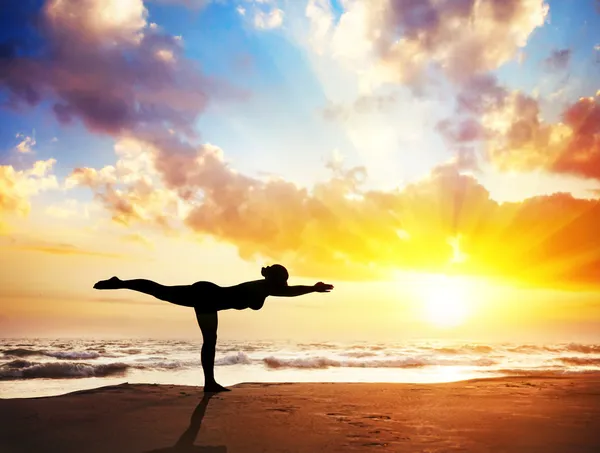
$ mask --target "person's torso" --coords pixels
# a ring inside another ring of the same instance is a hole
[[[248,308],[255,310],[258,310],[263,307],[265,300],[268,295],[264,280],[259,280],[255,281],[245,282],[234,286],[222,287],[222,291],[223,297],[221,303],[225,305],[225,308],[229,308],[241,310]]]

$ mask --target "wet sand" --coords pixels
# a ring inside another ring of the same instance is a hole
[[[565,453],[600,452],[600,377],[595,375],[565,378],[501,378],[442,384],[343,384],[336,383],[296,384],[268,384],[250,383],[234,386],[232,392],[204,396],[201,387],[173,386],[143,384],[110,386],[53,397],[0,400],[0,453],[97,453],[188,452],[201,453],[307,452],[390,452]]]

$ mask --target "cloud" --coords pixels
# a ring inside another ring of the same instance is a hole
[[[187,7],[191,9],[199,10],[209,5],[214,0],[150,0],[157,3],[169,5],[178,5]]]
[[[3,247],[25,251],[29,251],[57,255],[62,255],[66,256],[73,255],[80,255],[100,257],[111,258],[122,258],[123,255],[92,250],[83,249],[75,245],[67,243],[62,243],[31,238],[30,236],[22,235],[13,235],[7,245],[3,245]]]
[[[50,216],[63,219],[80,217],[81,218],[90,218],[90,213],[93,209],[92,205],[88,203],[83,203],[74,199],[67,199],[62,202],[48,205],[45,209],[45,213]]]
[[[28,214],[30,210],[30,198],[44,191],[58,188],[59,186],[57,179],[52,173],[52,168],[56,161],[52,158],[44,161],[36,161],[31,168],[23,170],[15,170],[14,166],[8,165],[0,166],[0,214],[7,214],[14,213],[22,215]]]
[[[462,91],[458,98],[458,107],[456,116],[439,124],[438,128],[449,142],[455,145],[467,145],[483,140],[487,158],[499,168],[505,170],[531,171],[541,169],[551,173],[568,174],[590,179],[600,180],[600,96],[583,97],[567,106],[561,116],[561,121],[553,123],[544,121],[541,114],[539,100],[519,91],[511,91],[499,85],[493,76],[487,76],[477,79]]]
[[[94,193],[95,197],[111,212],[113,220],[124,225],[129,225],[136,222],[160,225],[165,229],[171,229],[173,224],[182,217],[181,211],[183,207],[176,193],[163,187],[160,183],[159,174],[152,160],[164,155],[163,159],[177,159],[176,149],[172,155],[156,148],[152,144],[130,137],[119,140],[114,147],[119,158],[114,166],[106,166],[99,170],[86,167],[77,168],[66,178],[65,186],[70,189],[76,187],[89,187]]]
[[[270,30],[280,28],[283,24],[285,14],[283,10],[278,7],[278,0],[245,0],[247,7],[242,5],[237,5],[235,9],[238,14],[243,17],[247,17],[249,22],[255,29],[262,30]]]
[[[39,39],[19,42],[17,38],[2,43],[4,51],[0,55],[0,93],[4,94],[5,103],[14,108],[36,105],[43,101],[49,101],[56,118],[66,124],[80,119],[90,131],[117,135],[157,129],[172,129],[194,137],[193,123],[207,105],[209,91],[212,97],[240,95],[223,82],[204,76],[196,63],[185,57],[182,38],[165,34],[156,24],[147,24],[148,13],[141,0],[47,0],[41,9],[16,16],[23,24],[15,24],[15,29],[33,25]]]
[[[86,250],[82,249],[70,244],[64,244],[46,245],[31,243],[33,244],[24,244],[13,247],[20,250],[46,253],[56,255],[80,255],[100,257],[111,258],[122,258],[123,255],[111,253]]]
[[[544,63],[547,69],[553,71],[557,71],[562,70],[568,67],[572,53],[570,49],[556,49],[551,52],[550,56],[545,59]]]
[[[555,159],[551,163],[551,170],[556,172],[572,174],[592,179],[600,180],[600,93],[596,93],[596,97],[585,97],[570,105],[563,113],[563,123],[567,130],[563,132],[563,145]],[[562,131],[562,123],[554,128],[558,130],[555,136]]]
[[[14,148],[19,152],[24,154],[33,153],[33,148],[36,144],[36,141],[34,137],[27,136],[18,132],[15,137],[21,141]]]
[[[439,133],[451,143],[468,143],[486,138],[486,132],[480,122],[473,118],[465,118],[459,120],[451,119],[441,120],[436,127]]]
[[[271,29],[278,28],[282,26],[284,17],[284,12],[278,8],[274,8],[267,12],[259,10],[256,11],[254,17],[254,26],[258,29],[266,30]]]
[[[532,31],[543,25],[548,12],[548,7],[543,0],[446,0],[434,2],[430,0],[359,0],[344,3],[345,9],[338,22],[334,21],[330,4],[322,0],[310,0],[305,11],[312,25],[312,43],[321,52],[330,52],[335,57],[355,64],[356,69],[364,73],[370,62],[377,73],[368,75],[373,81],[402,83],[418,89],[430,82],[431,69],[437,71],[453,82],[462,85],[475,75],[483,74],[496,69],[516,56],[520,49],[524,47]]]
[[[31,11],[30,4],[20,4],[14,29],[25,28],[35,37],[25,40],[16,35],[0,43],[0,99],[11,108],[49,104],[56,118],[64,124],[79,120],[92,132],[107,134],[117,138],[118,146],[131,149],[122,152],[137,155],[131,159],[125,154],[116,167],[107,166],[103,169],[79,168],[66,180],[66,187],[89,186],[120,222],[127,225],[131,220],[163,223],[165,228],[179,216],[180,203],[169,190],[155,190],[152,178],[159,178],[160,168],[150,170],[143,159],[144,153],[134,150],[140,143],[156,148],[161,161],[185,161],[194,148],[185,141],[197,138],[196,121],[210,100],[244,99],[247,94],[230,86],[223,80],[205,76],[195,61],[185,57],[182,37],[167,35],[157,24],[147,22],[148,13],[141,0],[46,0],[40,10]]]
[[[373,112],[380,113],[385,113],[397,104],[397,97],[395,93],[389,93],[387,94],[379,94],[361,95],[353,102],[349,104],[339,103],[331,103],[323,109],[322,114],[325,119],[332,120],[345,120],[356,114],[361,114]]]
[[[126,242],[142,245],[147,248],[152,249],[154,248],[154,244],[147,237],[140,233],[136,232],[137,233],[132,233],[123,235],[121,239]]]

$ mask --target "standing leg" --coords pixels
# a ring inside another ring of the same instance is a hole
[[[196,308],[195,310],[198,323],[202,333],[203,339],[203,343],[201,351],[201,360],[205,381],[204,392],[213,392],[230,391],[216,382],[214,376],[214,366],[216,350],[218,319],[217,312],[202,313]]]

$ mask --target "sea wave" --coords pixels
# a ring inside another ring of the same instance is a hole
[[[483,353],[485,354],[494,352],[494,348],[490,346],[486,345],[467,345],[469,344],[455,347],[446,347],[432,348],[433,351],[442,354],[454,355],[454,354],[477,353]]]
[[[191,363],[187,363],[180,361],[160,361],[158,362],[152,362],[147,365],[138,364],[130,365],[134,368],[147,370],[148,369],[169,370],[176,369],[185,368],[193,364]]]
[[[429,367],[467,367],[472,371],[501,374],[540,375],[540,368],[544,374],[586,370],[600,370],[600,344],[564,343],[545,344],[509,343],[479,343],[462,340],[447,342],[430,340],[421,342],[372,343],[360,342],[343,343],[329,342],[247,342],[223,341],[217,348],[216,366],[222,367],[254,365],[271,370],[288,369],[302,373],[329,368],[416,369],[406,374],[430,373]],[[0,342],[0,379],[58,378],[108,376],[129,370],[136,375],[144,371],[169,374],[201,367],[197,344],[189,342],[142,340],[118,341],[54,341],[41,339],[30,343],[12,340]]]
[[[19,357],[46,356],[61,359],[70,359],[74,360],[83,359],[94,359],[100,357],[99,352],[87,351],[48,351],[33,349],[18,348],[16,349],[12,349],[4,350],[3,353],[6,356]]]
[[[246,364],[250,364],[253,362],[248,355],[242,352],[238,352],[237,354],[229,355],[215,360],[215,365],[229,365]]]
[[[30,379],[35,378],[48,378],[52,379],[69,378],[103,377],[122,374],[130,367],[126,364],[122,363],[114,363],[94,365],[90,364],[75,362],[53,362],[37,363],[24,360],[17,360],[0,365],[0,380]]]
[[[563,363],[568,365],[581,366],[600,366],[600,358],[576,357],[562,357],[558,359]]]
[[[349,351],[351,352],[347,352],[343,355],[350,357],[355,358],[376,357],[378,355],[377,354],[373,352],[363,352]]]
[[[99,358],[100,354],[96,352],[90,351],[86,352],[68,351],[63,351],[61,352],[44,352],[43,355],[44,355],[60,359],[75,359],[73,360],[82,359],[92,359]]]
[[[597,353],[600,354],[600,345],[596,345],[582,344],[571,343],[566,346],[565,350],[573,352],[578,352],[588,354],[593,354]]]
[[[536,354],[542,352],[560,353],[569,352],[574,352],[586,354],[600,354],[600,345],[591,344],[569,343],[570,344],[554,345],[535,345],[531,344],[513,345],[507,347],[507,351],[514,353]]]
[[[338,349],[341,347],[337,344],[330,343],[324,342],[310,342],[308,343],[298,343],[297,346],[301,349],[329,349],[331,350]]]
[[[456,365],[486,367],[495,365],[497,363],[491,359],[459,360],[447,360],[422,357],[412,357],[382,360],[343,360],[326,357],[290,358],[279,358],[271,356],[263,359],[264,364],[270,368],[292,368],[315,369],[322,369],[332,367],[367,368],[417,368],[440,365],[443,366],[458,366]]]
[[[32,356],[37,355],[43,355],[43,351],[29,349],[23,348],[15,348],[17,349],[12,349],[4,350],[3,353],[5,356],[24,357]]]
[[[553,347],[540,345],[522,344],[524,345],[519,345],[511,346],[507,347],[507,351],[511,353],[530,354],[536,354],[542,352],[560,352],[561,349],[557,347]]]

